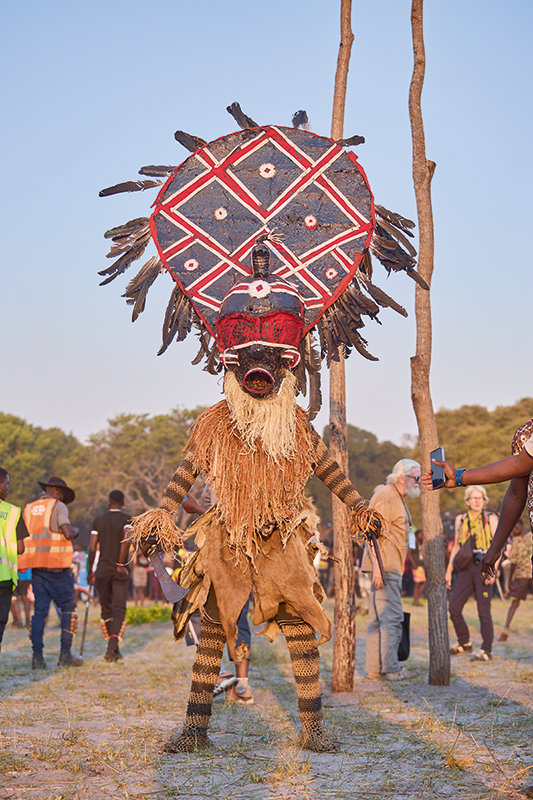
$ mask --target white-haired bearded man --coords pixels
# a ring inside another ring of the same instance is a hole
[[[404,675],[398,660],[398,648],[402,634],[403,612],[401,601],[402,578],[411,523],[410,515],[403,497],[418,498],[420,493],[420,464],[410,459],[402,459],[396,465],[384,484],[377,487],[370,501],[370,506],[380,513],[386,522],[386,532],[380,543],[385,575],[385,586],[378,570],[374,569],[366,548],[362,569],[366,572],[372,572],[372,590],[370,599],[365,661],[366,677],[372,679],[383,678],[396,681]]]

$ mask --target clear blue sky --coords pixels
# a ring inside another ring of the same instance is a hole
[[[147,212],[154,193],[99,199],[98,189],[134,177],[143,164],[179,164],[188,154],[172,137],[177,127],[211,140],[237,127],[224,108],[235,99],[259,123],[289,124],[293,111],[305,107],[315,133],[329,135],[333,84],[339,39],[339,1],[287,0],[185,3],[179,1],[95,0],[90,4],[30,1],[3,5],[2,88],[4,119],[1,131],[3,160],[2,223],[2,411],[16,414],[37,425],[60,427],[82,438],[104,427],[107,419],[121,412],[167,413],[174,406],[192,407],[219,399],[217,380],[189,364],[196,351],[195,341],[173,345],[162,358],[156,356],[171,278],[160,277],[149,294],[147,310],[134,325],[121,294],[135,267],[108,287],[99,288],[97,271],[108,265],[103,231]],[[533,3],[523,0],[452,0],[425,2],[427,70],[423,101],[428,157],[438,163],[433,183],[436,244],[432,386],[435,408],[476,403],[492,407],[532,395],[527,353],[530,331],[531,103]],[[415,219],[407,97],[413,64],[408,0],[353,1],[353,44],[344,135],[363,134],[367,143],[356,150],[378,202]],[[380,326],[369,322],[365,334],[380,363],[368,363],[354,353],[347,363],[348,421],[397,442],[417,430],[410,402],[410,357],[414,351],[414,284],[403,275],[387,276],[377,263],[378,283],[411,312],[408,321],[386,310]],[[327,422],[326,410],[318,418],[318,428]]]

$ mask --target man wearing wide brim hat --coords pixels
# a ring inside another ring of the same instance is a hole
[[[51,477],[47,482],[38,482],[44,493],[43,497],[25,506],[24,518],[30,534],[22,560],[22,569],[32,568],[32,583],[35,601],[31,630],[32,651],[32,669],[46,669],[43,653],[44,644],[43,639],[45,622],[52,601],[58,606],[61,616],[61,633],[58,663],[62,667],[79,666],[84,662],[71,654],[73,636],[77,627],[77,619],[74,589],[70,568],[73,555],[72,539],[75,535],[70,523],[67,505],[75,500],[75,492],[60,477]]]

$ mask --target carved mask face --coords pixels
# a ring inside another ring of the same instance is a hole
[[[294,361],[299,362],[296,354],[292,350],[288,351],[284,348],[254,343],[248,346],[232,350],[231,356],[227,359],[226,368],[233,372],[243,390],[251,396],[258,399],[267,398],[277,395],[288,372]]]

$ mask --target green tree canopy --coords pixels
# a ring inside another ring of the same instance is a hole
[[[0,412],[0,465],[10,473],[10,490],[9,501],[21,507],[40,496],[41,492],[38,481],[43,481],[54,475],[61,477],[70,485],[73,469],[85,449],[73,435],[66,434],[58,428],[45,429],[33,426],[17,416]]]
[[[158,505],[173,473],[182,459],[182,451],[188,441],[188,429],[204,408],[198,408],[193,410],[177,409],[166,415],[150,416],[146,414],[122,414],[110,420],[108,428],[91,436],[74,472],[74,479],[79,492],[76,504],[76,514],[81,516],[90,524],[94,516],[106,510],[108,494],[112,489],[119,489],[125,493],[127,513],[137,514]]]

